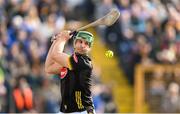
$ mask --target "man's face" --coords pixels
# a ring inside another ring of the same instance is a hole
[[[87,54],[90,50],[91,48],[89,46],[89,42],[88,42],[84,39],[77,39],[75,42],[74,49],[75,47],[75,52],[77,52],[81,54]]]

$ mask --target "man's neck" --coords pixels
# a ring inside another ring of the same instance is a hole
[[[82,53],[84,54],[77,52],[74,53],[76,54],[85,56],[89,56],[88,55],[87,53]]]

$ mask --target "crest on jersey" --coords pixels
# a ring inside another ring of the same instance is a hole
[[[64,67],[65,68],[61,68],[60,71],[60,78],[62,79],[67,75],[68,69]]]

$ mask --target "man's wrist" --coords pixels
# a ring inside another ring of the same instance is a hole
[[[51,42],[55,41],[56,39],[56,35],[55,35],[51,37]]]
[[[63,41],[65,42],[68,41],[64,38],[59,38],[55,35],[51,38],[51,42],[58,41]]]

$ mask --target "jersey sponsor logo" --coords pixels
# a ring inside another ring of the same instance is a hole
[[[74,54],[73,53],[73,58],[76,63],[78,62],[77,56]]]
[[[60,78],[62,79],[66,76],[68,71],[67,68],[61,68],[60,71]]]

